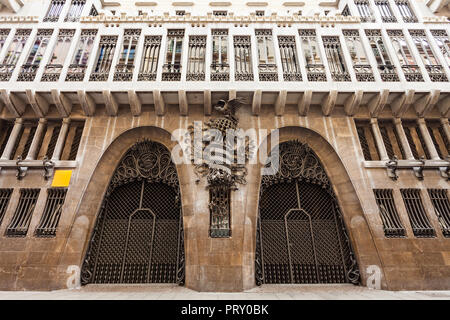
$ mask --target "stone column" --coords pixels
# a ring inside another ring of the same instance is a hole
[[[44,118],[40,118],[39,121],[38,125],[31,144],[27,155],[25,160],[35,160],[37,154],[42,140],[42,136],[44,132],[44,130],[46,126],[47,120]]]
[[[446,136],[448,142],[449,141],[450,143],[450,130],[449,119],[447,118],[441,118],[440,121],[442,125],[444,132]]]
[[[438,154],[427,127],[424,118],[419,118],[417,121],[420,130],[422,134],[423,138],[432,160],[439,160],[440,158]]]
[[[385,161],[389,160],[387,153],[381,134],[380,130],[378,126],[377,118],[371,118],[370,122],[371,124],[372,130],[380,156],[380,160]]]
[[[12,155],[11,154],[13,150],[22,128],[23,124],[23,119],[21,118],[16,118],[14,126],[9,137],[7,137],[8,141],[5,148],[0,160],[10,160],[10,159]]]
[[[399,118],[395,118],[394,120],[395,128],[401,144],[404,151],[406,160],[415,160],[414,155],[413,155],[404,130],[401,119]]]
[[[64,118],[62,124],[61,128],[55,147],[51,161],[56,161],[60,160],[61,154],[62,153],[65,142],[66,137],[70,126],[70,118]]]

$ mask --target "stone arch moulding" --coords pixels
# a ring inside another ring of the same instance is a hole
[[[303,127],[290,126],[279,128],[279,143],[295,140],[307,145],[311,148],[322,164],[331,184],[341,210],[342,216],[357,262],[358,262],[362,285],[366,285],[368,280],[371,275],[373,265],[377,266],[381,271],[381,286],[384,290],[388,288],[388,282],[385,276],[382,262],[380,257],[368,222],[363,212],[362,206],[352,182],[342,160],[331,144],[320,134],[313,130]],[[249,174],[254,176],[251,182],[256,182],[257,185],[251,190],[256,194],[257,202],[252,204],[250,199],[247,204],[250,208],[252,205],[256,206],[255,210],[249,210],[247,214],[256,214],[248,217],[252,223],[246,226],[246,234],[252,233],[252,241],[248,241],[248,247],[243,250],[255,253],[256,245],[256,231],[257,219],[259,211],[259,194],[261,183],[261,163],[265,163],[266,159],[262,157],[254,167],[249,169]],[[271,144],[271,137],[270,132],[261,142],[258,147],[258,151],[265,143],[267,146],[268,154],[273,147]]]

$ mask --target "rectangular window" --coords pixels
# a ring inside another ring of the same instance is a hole
[[[413,23],[418,22],[418,20],[415,15],[410,5],[408,0],[395,0],[395,2],[402,16],[404,22],[409,23]]]
[[[11,196],[13,189],[6,189],[2,188],[4,189],[0,189],[0,225],[6,212]]]
[[[406,233],[405,229],[398,214],[394,200],[393,195],[393,189],[374,189],[375,198],[379,208],[380,216],[382,220],[384,232],[386,237],[394,238],[397,237],[405,237]]]
[[[356,120],[355,123],[360,143],[363,153],[364,157],[366,161],[380,160],[380,158],[376,144],[375,138],[369,121],[361,120]]]
[[[74,33],[75,35],[75,30],[67,30],[63,29],[59,31],[57,42],[54,48],[49,64],[46,64],[44,73],[40,81],[52,81],[54,82],[59,80],[59,77],[62,70],[73,39]]]
[[[110,70],[112,66],[113,59],[117,43],[118,37],[116,36],[102,36],[100,39],[99,47],[97,55],[96,63],[93,71],[90,77],[90,81],[107,81],[109,76]]]
[[[35,233],[37,237],[55,237],[62,210],[67,192],[67,189],[63,188],[53,188],[47,190],[47,198],[43,214],[39,224],[36,229]]]
[[[141,34],[141,30],[135,29],[126,29],[124,32],[124,38],[121,53],[119,58],[119,62],[117,63],[116,68],[114,75],[114,81],[131,81],[133,76],[136,52],[137,45]]]
[[[14,121],[2,120],[0,120],[0,156],[2,155],[4,151],[14,125]]]
[[[94,5],[93,4],[89,13],[89,16],[98,16],[98,12]]]
[[[38,160],[42,160],[46,157],[47,159],[51,159],[61,130],[61,121],[48,121],[45,128],[44,132],[42,136],[42,139],[36,159]]]
[[[230,189],[222,186],[217,186],[209,189],[209,198],[210,203],[215,203],[220,204],[220,208],[217,206],[210,206],[210,238],[224,238],[231,237],[230,205]]]
[[[272,31],[267,29],[257,29],[255,31],[257,42],[258,61],[258,65],[259,81],[278,81],[278,77],[277,66],[275,60],[274,43],[273,45]]]
[[[375,81],[372,69],[370,65],[365,51],[361,40],[359,34],[359,30],[343,30],[343,34],[352,60],[353,69],[354,69],[356,77],[358,81]]]
[[[229,75],[228,52],[228,30],[224,29],[212,29],[212,53],[211,76],[211,81],[229,81]]]
[[[434,145],[438,154],[441,159],[445,159],[449,156],[450,152],[450,144],[445,133],[443,125],[441,124],[439,120],[426,120],[426,125],[429,132]]]
[[[18,204],[12,219],[9,224],[6,230],[6,236],[13,237],[25,237],[28,231],[29,226],[35,207],[40,191],[40,189],[20,189],[20,196]]]
[[[325,69],[319,49],[315,30],[299,30],[299,33],[301,41],[301,47],[305,60],[305,64],[307,73],[308,81],[327,81],[326,76]]]
[[[12,153],[11,151],[12,158],[9,160],[16,160],[20,157],[23,161],[27,156],[36,131],[38,125],[38,121],[24,121],[16,141]]]
[[[420,159],[422,158],[427,159],[431,159],[430,155],[426,146],[421,132],[419,126],[416,121],[402,121],[402,123],[408,143],[411,149],[413,155],[415,159]]]
[[[331,74],[334,81],[351,81],[351,79],[346,66],[340,42],[339,37],[335,36],[322,36],[323,41],[325,50]]]
[[[187,81],[205,81],[205,64],[206,48],[206,44],[207,36],[190,36],[189,39],[188,58],[188,62],[186,78]]]
[[[70,123],[69,129],[67,134],[61,156],[61,160],[65,160],[72,161],[76,160],[83,132],[84,126],[84,121],[76,121],[72,120]]]
[[[448,66],[450,66],[450,41],[448,36],[445,30],[431,30],[431,34],[432,34],[443,56],[446,61]]]
[[[10,32],[10,29],[0,29],[0,51],[2,50],[8,36]]]
[[[97,30],[89,29],[81,31],[81,35],[76,48],[75,53],[69,66],[68,72],[66,77],[66,81],[83,81],[89,58],[92,51],[95,38],[97,34]]]
[[[72,0],[69,10],[69,11],[65,19],[66,22],[78,22],[82,13],[84,7],[86,3],[86,0]]]
[[[251,59],[251,36],[234,36],[234,42],[235,64],[235,81],[254,81],[253,71]]]
[[[400,189],[402,196],[406,209],[413,231],[414,235],[417,237],[436,237],[435,231],[430,222],[423,205],[420,193],[420,189]]]
[[[17,80],[20,81],[34,81],[35,77],[47,48],[53,31],[52,29],[42,29],[38,30],[37,37],[25,63],[22,66],[20,73]]]
[[[397,20],[393,14],[389,4],[389,1],[387,0],[375,0],[375,3],[378,9],[382,19],[382,22],[388,23],[391,22],[397,22]]]
[[[186,14],[185,10],[177,10],[176,13],[177,16],[185,16]]]
[[[443,232],[444,237],[450,237],[450,202],[448,196],[448,190],[444,189],[428,189],[429,195],[437,216]]]
[[[181,68],[182,54],[182,50],[184,35],[184,29],[172,29],[168,31],[167,40],[166,57],[165,63],[163,67],[162,80],[165,81],[181,81]]]
[[[0,67],[0,81],[9,81],[20,57],[27,41],[31,33],[31,29],[17,29],[13,40],[9,46],[8,50]]]
[[[158,64],[160,52],[161,42],[161,36],[146,36],[144,43],[144,49],[141,67],[138,77],[138,81],[154,81],[156,80]]]
[[[255,15],[260,17],[265,16],[265,11],[263,10],[257,10],[255,13]]]
[[[283,79],[286,81],[302,81],[302,77],[301,72],[299,65],[299,60],[297,52],[296,44],[294,36],[279,36],[278,41],[283,71]]]
[[[399,78],[395,67],[392,63],[392,60],[387,50],[383,40],[382,35],[380,30],[365,30],[365,32],[368,37],[371,48],[377,62],[377,66],[382,80],[383,81],[399,82]]]
[[[65,3],[65,0],[51,0],[50,6],[45,17],[43,21],[46,22],[57,22],[62,11]]]
[[[356,0],[354,1],[359,13],[360,18],[362,22],[375,22],[370,5],[368,0]]]
[[[223,10],[219,10],[217,11],[213,11],[213,15],[215,16],[224,17],[228,15],[227,11]]]
[[[392,120],[385,120],[381,121],[378,121],[380,131],[386,150],[389,159],[393,159],[394,156],[400,159],[406,159],[406,157],[402,146],[396,129],[394,124]]]

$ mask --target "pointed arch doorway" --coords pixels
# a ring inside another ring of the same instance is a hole
[[[256,238],[255,271],[256,284],[275,283],[359,283],[359,270],[335,194],[325,171],[319,159],[309,146],[298,141],[289,141],[279,144],[279,168],[276,174],[263,176],[261,183]]]
[[[184,284],[184,240],[179,183],[176,168],[172,161],[170,151],[162,144],[148,140],[143,140],[132,146],[124,156],[115,171],[109,185],[101,206],[83,263],[81,273],[81,281],[83,285],[91,283],[173,283]]]

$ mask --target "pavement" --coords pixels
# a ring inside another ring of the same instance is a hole
[[[281,284],[275,285],[265,285],[239,293],[216,293],[198,292],[172,284],[154,284],[150,285],[89,285],[80,289],[60,290],[44,292],[40,291],[0,291],[0,300],[450,300],[450,291],[392,291],[376,290],[365,287],[350,285],[285,285]]]

